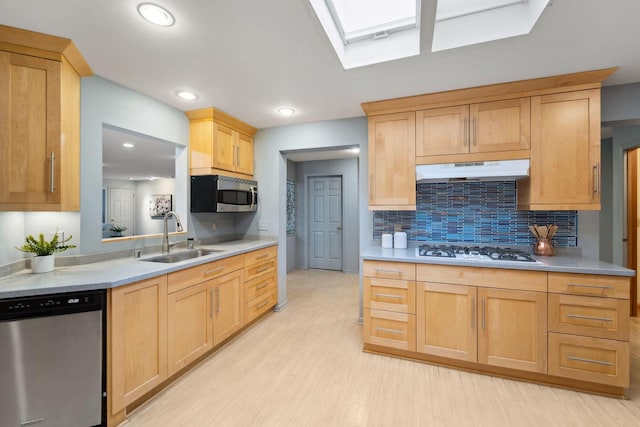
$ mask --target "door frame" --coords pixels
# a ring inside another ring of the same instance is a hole
[[[309,173],[311,174],[304,174],[304,190],[303,205],[305,210],[304,213],[304,250],[303,248],[304,269],[309,269],[310,261],[310,250],[309,246],[310,242],[310,213],[311,201],[309,196],[310,192],[310,178],[329,177],[340,177],[342,184],[341,192],[342,196],[341,211],[341,216],[343,225],[341,242],[343,258],[342,267],[340,271],[345,272],[344,253],[345,246],[344,219],[344,178],[343,174]]]
[[[637,278],[638,264],[638,196],[639,187],[638,184],[638,165],[640,154],[640,147],[625,149],[624,156],[624,213],[626,221],[624,223],[623,240],[626,244],[626,263],[626,267],[637,272],[631,279],[630,294],[630,315],[637,318],[638,312]]]

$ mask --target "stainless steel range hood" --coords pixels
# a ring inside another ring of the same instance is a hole
[[[418,183],[433,182],[455,182],[478,181],[498,181],[515,180],[529,176],[529,159],[521,159],[517,160],[510,160],[444,164],[422,165],[416,165],[416,178]]]

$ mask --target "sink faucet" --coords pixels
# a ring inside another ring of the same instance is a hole
[[[177,213],[173,211],[169,211],[164,215],[163,219],[164,231],[162,247],[162,253],[168,253],[170,245],[169,246],[168,227],[168,220],[170,216],[174,216],[176,223],[176,231],[181,232],[183,231],[183,227],[182,227],[180,219]]]

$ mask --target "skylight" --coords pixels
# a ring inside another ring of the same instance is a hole
[[[433,52],[486,42],[526,34],[530,32],[550,0],[438,0],[437,5],[432,48]]]
[[[420,50],[419,40],[420,36],[419,26],[420,20],[420,0],[309,0],[345,69],[353,68],[376,63],[418,55]]]

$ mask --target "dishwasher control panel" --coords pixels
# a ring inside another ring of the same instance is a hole
[[[28,317],[39,317],[45,315],[69,314],[79,312],[101,310],[104,305],[104,291],[101,290],[97,291],[90,291],[44,295],[13,298],[0,300],[0,321]]]

